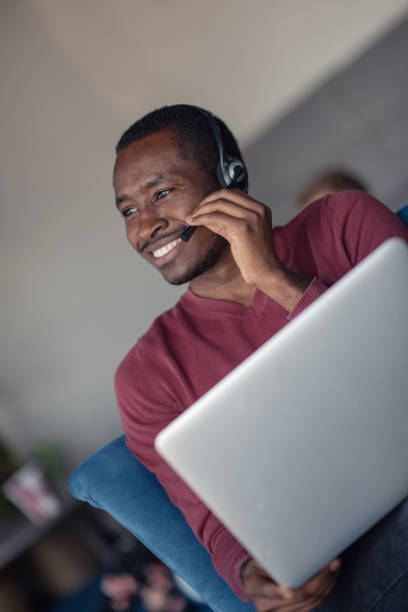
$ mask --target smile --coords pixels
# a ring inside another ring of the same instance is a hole
[[[171,251],[181,242],[180,238],[179,238],[175,240],[158,249],[153,251],[153,254],[154,258],[158,258],[162,257],[167,254]]]

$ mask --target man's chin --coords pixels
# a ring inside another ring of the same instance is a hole
[[[191,281],[194,277],[194,274],[193,277],[190,270],[188,270],[183,272],[179,272],[163,270],[161,272],[163,277],[168,283],[176,286],[184,284]]]
[[[184,284],[190,281],[190,279],[186,278],[181,278],[179,279],[170,280],[169,278],[168,283],[172,285],[177,286]]]
[[[203,258],[199,261],[183,270],[176,269],[176,261],[171,261],[161,268],[160,272],[166,281],[173,285],[181,285],[189,282],[205,273],[216,265],[228,250],[229,246],[228,242],[220,236],[217,236],[217,238],[208,250]]]
[[[177,270],[173,264],[175,262],[169,262],[168,266],[164,266],[160,271],[164,279],[171,284],[177,286],[188,283],[198,276],[207,271],[216,262],[209,262],[205,257],[204,261],[199,262],[182,270]]]

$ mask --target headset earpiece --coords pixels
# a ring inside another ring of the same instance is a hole
[[[242,188],[246,186],[247,180],[247,175],[245,166],[243,165],[241,161],[228,158],[229,159],[222,164],[220,160],[217,166],[217,177],[221,186],[227,188]]]
[[[226,154],[220,129],[214,116],[210,113],[206,111],[209,120],[215,136],[219,153],[219,161],[217,165],[217,177],[222,187],[229,188],[242,188],[246,185],[247,179],[247,172],[243,163],[239,160],[233,159]]]
[[[246,187],[248,178],[246,168],[243,162],[239,160],[230,157],[226,154],[220,129],[214,116],[208,111],[196,106],[190,105],[190,106],[203,114],[209,121],[215,137],[219,155],[219,161],[217,165],[217,177],[220,184],[223,188],[235,188],[242,189]]]

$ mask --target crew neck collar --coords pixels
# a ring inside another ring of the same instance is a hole
[[[221,312],[238,315],[242,317],[253,316],[257,317],[261,314],[265,307],[268,297],[266,294],[259,290],[255,292],[252,305],[247,307],[235,302],[224,300],[205,298],[197,296],[189,288],[183,295],[180,300],[181,304],[189,308],[193,308],[205,312]]]

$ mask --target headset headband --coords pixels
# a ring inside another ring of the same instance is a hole
[[[198,111],[206,117],[212,129],[216,141],[219,157],[219,161],[217,165],[217,177],[222,187],[229,188],[244,188],[247,183],[247,171],[244,163],[240,160],[232,158],[226,153],[221,132],[215,116],[210,112],[200,107],[192,105],[185,105]]]

